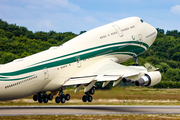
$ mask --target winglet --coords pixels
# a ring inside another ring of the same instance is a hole
[[[146,63],[145,66],[148,72],[155,71],[159,71],[159,68],[155,68],[155,67],[148,63]]]

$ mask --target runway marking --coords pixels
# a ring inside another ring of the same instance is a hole
[[[75,115],[92,114],[180,114],[180,106],[131,106],[113,105],[60,105],[56,106],[1,106],[0,109],[0,116],[11,116],[30,115],[72,115],[77,114]]]

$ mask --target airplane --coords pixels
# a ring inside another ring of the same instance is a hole
[[[74,86],[76,87],[74,92],[77,93],[80,89],[84,87],[84,94],[82,98],[82,102],[92,102],[93,98],[92,96],[95,92],[95,82],[103,82],[102,87],[104,87],[111,81],[113,81],[113,86],[116,86],[121,80],[124,82],[131,82],[138,86],[153,86],[161,81],[161,74],[158,69],[149,64],[150,63],[145,64],[145,67],[139,65],[137,57],[149,48],[155,40],[157,35],[157,31],[155,28],[138,17],[129,17],[91,30],[80,35],[74,38],[59,46],[54,46],[42,52],[23,58],[17,59],[11,62],[4,64],[0,65],[0,100],[2,101],[23,98],[28,96],[33,95],[33,100],[42,103],[42,102],[46,103],[50,100],[52,100],[54,95],[59,94],[55,99],[55,103],[64,103],[70,99],[70,95],[62,93],[66,87],[70,86]],[[119,63],[135,58],[135,65],[131,66],[124,66]],[[47,92],[51,92],[48,95]]]

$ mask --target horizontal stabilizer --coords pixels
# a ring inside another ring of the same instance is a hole
[[[155,67],[148,63],[145,64],[145,68],[146,68],[148,72],[155,71],[159,71],[159,68],[155,68]]]

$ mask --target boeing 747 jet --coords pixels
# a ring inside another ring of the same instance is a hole
[[[139,86],[152,86],[160,82],[161,78],[161,75],[157,68],[154,67],[147,63],[144,67],[139,65],[137,61],[137,56],[141,54],[149,48],[152,44],[156,38],[157,32],[155,28],[142,20],[141,18],[137,17],[130,17],[91,30],[78,36],[59,46],[49,48],[48,50],[23,58],[15,60],[11,62],[6,64],[0,65],[0,101],[17,99],[32,95],[34,95],[33,97],[34,101],[42,102],[46,103],[50,100],[52,100],[54,95],[59,94],[55,99],[55,103],[64,103],[71,98],[69,94],[64,94],[63,91],[66,87],[71,86],[76,86],[75,91],[73,92],[77,93],[81,88],[84,88],[84,93],[86,93],[82,97],[83,102],[90,102],[93,100],[92,96],[95,92],[94,84],[97,82],[103,82],[102,88],[104,87],[111,81],[113,81],[113,86],[116,86],[121,80],[124,82],[131,82]],[[133,58],[136,60],[136,64],[133,66],[126,66],[119,64],[128,60]],[[51,94],[47,94],[48,91]]]

